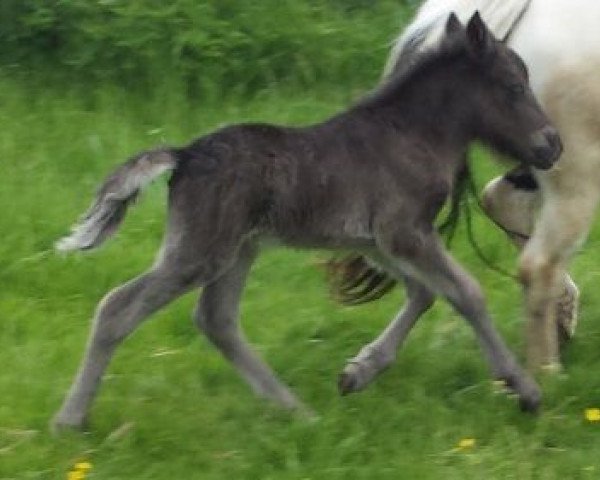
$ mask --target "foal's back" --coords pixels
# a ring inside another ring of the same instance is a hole
[[[351,247],[370,246],[373,240],[372,225],[374,212],[381,209],[384,203],[398,204],[410,197],[412,210],[417,210],[416,198],[423,197],[424,184],[437,178],[424,161],[432,152],[417,146],[420,142],[404,132],[390,120],[386,109],[365,109],[357,106],[322,123],[302,128],[283,127],[266,124],[242,124],[227,127],[201,138],[178,151],[179,160],[171,181],[172,214],[184,217],[188,223],[201,223],[199,216],[209,219],[223,218],[243,226],[242,230],[279,238],[286,243],[301,246],[342,246]],[[181,213],[182,206],[190,214]]]

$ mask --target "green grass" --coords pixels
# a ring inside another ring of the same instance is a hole
[[[197,294],[188,295],[159,313],[125,342],[114,359],[93,410],[90,432],[53,438],[46,424],[61,402],[81,356],[94,306],[106,291],[148,268],[160,243],[165,213],[165,181],[151,187],[128,218],[119,234],[102,249],[90,254],[60,257],[50,247],[87,206],[96,185],[113,166],[139,150],[161,142],[178,143],[228,122],[252,120],[299,124],[320,120],[348,103],[354,92],[281,93],[267,92],[241,104],[232,100],[190,105],[166,90],[150,99],[107,88],[83,96],[70,90],[39,91],[2,79],[0,114],[0,233],[0,479],[65,479],[74,462],[85,458],[94,465],[88,478],[101,479],[511,479],[591,479],[600,477],[600,425],[584,422],[583,409],[600,405],[600,299],[595,295],[600,263],[600,230],[593,231],[585,249],[575,260],[573,272],[583,292],[580,330],[565,354],[566,373],[544,381],[545,406],[538,417],[518,413],[515,400],[494,393],[471,330],[441,302],[417,326],[394,366],[363,393],[340,399],[335,382],[345,360],[376,335],[397,310],[403,298],[400,291],[377,303],[359,308],[339,308],[328,299],[322,272],[314,266],[323,253],[276,250],[265,252],[254,268],[243,301],[243,324],[253,344],[297,394],[321,416],[312,424],[256,399],[227,363],[193,328],[190,316]],[[460,231],[455,243],[456,254],[482,281],[499,328],[513,349],[522,352],[521,298],[518,286],[481,266]],[[517,253],[479,216],[475,223],[478,239],[487,253],[506,268],[513,269]],[[479,154],[475,167],[480,184],[500,170]],[[454,449],[460,438],[475,437],[477,446],[465,453]]]

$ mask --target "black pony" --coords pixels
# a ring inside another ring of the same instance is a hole
[[[259,394],[289,408],[302,405],[251,350],[238,327],[238,307],[245,279],[263,238],[273,238],[289,246],[358,250],[407,285],[408,300],[386,338],[398,343],[417,318],[432,305],[435,295],[444,296],[473,327],[495,378],[505,380],[519,396],[523,407],[533,411],[541,401],[538,387],[516,361],[495,330],[487,312],[479,284],[447,254],[432,224],[451,191],[469,144],[477,139],[536,168],[549,168],[562,152],[559,137],[530,91],[525,66],[517,55],[493,38],[477,13],[464,29],[454,15],[449,18],[443,44],[350,109],[322,123],[302,129],[259,124],[230,126],[179,148],[165,148],[139,154],[118,169],[107,179],[85,219],[57,246],[64,250],[93,248],[117,229],[128,205],[144,185],[163,172],[173,171],[169,186],[168,226],[163,246],[152,269],[109,293],[100,303],[84,361],[61,410],[55,418],[55,426],[82,426],[103,374],[118,344],[151,314],[189,290],[204,287],[195,316],[197,325]],[[394,352],[376,341],[349,364],[339,383],[343,393],[361,388]]]

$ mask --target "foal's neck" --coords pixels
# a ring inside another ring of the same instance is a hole
[[[469,145],[475,138],[471,124],[469,101],[469,90],[473,86],[462,61],[452,61],[431,65],[409,77],[399,81],[392,78],[383,88],[363,105],[372,110],[378,115],[383,115],[389,124],[397,128],[400,135],[411,135],[428,145],[439,157],[451,162],[461,162]]]

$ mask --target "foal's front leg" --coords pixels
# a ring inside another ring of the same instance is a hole
[[[495,329],[487,311],[482,291],[477,281],[459,266],[446,251],[436,233],[412,232],[398,229],[394,232],[380,235],[379,246],[383,254],[400,269],[417,278],[432,291],[446,298],[453,306],[468,322],[474,330],[483,351],[491,367],[492,373],[495,378],[503,381],[518,394],[522,409],[534,412],[539,406],[542,397],[539,388],[534,381],[520,366]]]
[[[403,277],[406,288],[407,300],[403,308],[394,319],[376,339],[363,347],[357,355],[348,361],[346,366],[339,378],[338,387],[342,395],[362,390],[375,379],[377,375],[393,363],[396,357],[396,352],[420,317],[424,313],[433,305],[434,296],[428,289],[418,282],[408,277]]]

